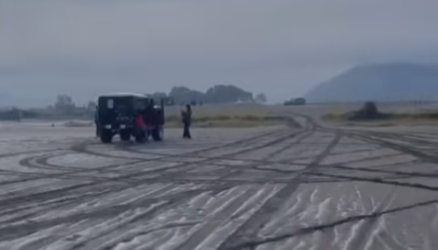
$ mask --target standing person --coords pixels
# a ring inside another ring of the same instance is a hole
[[[144,115],[140,112],[137,117],[136,120],[136,126],[139,131],[144,131],[146,130],[146,126],[145,119]]]
[[[192,114],[191,107],[188,103],[186,106],[186,110],[183,110],[182,113],[182,121],[184,125],[183,136],[184,139],[191,139],[190,129],[189,129],[191,124],[191,120]]]
[[[99,121],[99,113],[98,111],[99,109],[97,105],[95,109],[94,119],[96,130],[96,137],[100,137]]]

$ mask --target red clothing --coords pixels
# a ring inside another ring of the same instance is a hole
[[[144,121],[144,119],[142,115],[139,115],[137,118],[136,122],[136,126],[139,128],[144,129],[146,129],[146,125]]]

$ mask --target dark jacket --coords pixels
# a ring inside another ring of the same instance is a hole
[[[191,110],[184,110],[181,112],[182,118],[182,122],[186,124],[190,124],[192,121],[192,114]]]

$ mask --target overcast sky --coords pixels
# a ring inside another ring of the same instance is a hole
[[[182,85],[201,90],[220,83],[233,84],[256,93],[265,92],[271,100],[279,100],[293,96],[302,95],[313,86],[355,65],[374,62],[408,61],[430,63],[438,62],[438,0],[197,0],[0,0],[0,97],[2,106],[9,101],[8,96],[19,97],[28,102],[53,102],[55,94],[63,92],[70,93],[80,102],[87,100],[102,92],[123,91],[168,91],[172,86]]]

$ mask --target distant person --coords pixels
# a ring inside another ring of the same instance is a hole
[[[97,105],[95,109],[94,119],[96,130],[96,137],[100,137],[99,121],[99,109]]]
[[[188,103],[186,106],[186,109],[181,111],[183,126],[184,124],[183,134],[183,138],[186,139],[191,139],[190,128],[191,123],[192,119],[192,112],[191,107]]]

